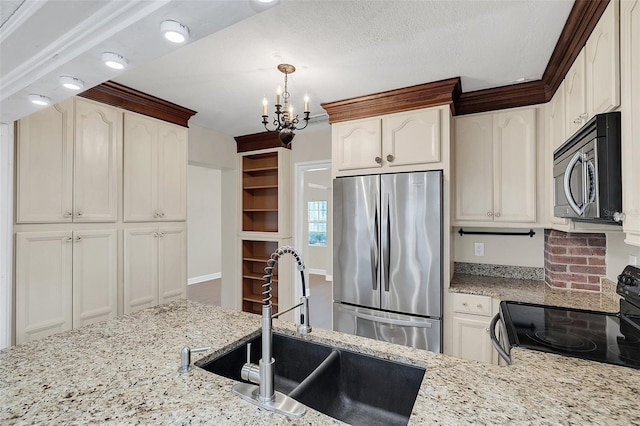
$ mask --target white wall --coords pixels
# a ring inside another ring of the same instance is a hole
[[[624,268],[630,261],[630,256],[635,256],[637,264],[640,265],[640,247],[628,245],[624,243],[625,234],[621,232],[610,232],[606,234],[607,241],[606,264],[607,270],[606,274],[608,278],[614,281],[617,281],[617,277]]]
[[[527,236],[502,236],[480,235],[467,235],[461,236],[457,233],[459,228],[455,228],[453,233],[454,239],[454,261],[459,262],[535,267],[544,267],[544,229],[534,229],[535,235],[531,237]],[[475,242],[484,243],[484,256],[480,257],[474,255],[474,246]],[[487,231],[492,231],[492,229],[484,228],[476,230]],[[516,229],[508,231],[520,232],[529,230],[521,230]],[[496,229],[494,231],[504,231]]]
[[[189,130],[189,164],[221,170],[221,199],[220,204],[221,238],[221,257],[222,283],[221,306],[232,309],[240,309],[239,298],[239,283],[237,283],[237,271],[239,267],[237,238],[238,220],[239,214],[238,210],[237,157],[237,147],[233,137],[203,127],[191,126]]]
[[[188,170],[188,276],[190,284],[217,278],[221,275],[221,183],[222,174],[220,170],[193,165],[189,165]]]

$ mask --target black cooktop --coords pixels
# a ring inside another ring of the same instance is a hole
[[[509,340],[512,346],[518,346],[530,349],[640,369],[640,328],[636,319],[636,323],[624,316],[593,311],[572,309],[517,302],[503,302],[500,307]]]

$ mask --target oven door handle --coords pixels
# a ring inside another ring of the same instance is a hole
[[[489,327],[489,331],[491,340],[494,347],[498,353],[505,361],[510,366],[512,362],[510,355],[500,344],[495,332],[496,325],[498,324],[498,321],[500,321],[502,335],[504,335],[503,324],[501,320],[501,316],[498,312],[492,319]]]
[[[564,190],[566,198],[570,206],[578,216],[582,216],[584,212],[586,205],[581,206],[583,207],[578,206],[571,192],[570,182],[571,178],[571,174],[578,161],[583,162],[583,152],[577,152],[572,158],[566,168],[564,175]],[[582,189],[584,190],[584,184]]]

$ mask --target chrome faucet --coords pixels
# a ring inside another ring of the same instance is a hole
[[[273,253],[267,263],[265,270],[263,289],[262,326],[262,357],[257,365],[250,362],[250,345],[247,345],[247,362],[242,366],[241,377],[245,380],[258,384],[258,386],[247,383],[237,383],[232,390],[242,398],[262,408],[292,417],[302,417],[306,411],[306,407],[288,396],[274,390],[275,368],[275,361],[272,356],[272,318],[276,317],[300,306],[301,308],[300,324],[297,329],[298,333],[305,334],[311,332],[311,327],[309,323],[309,308],[304,277],[304,264],[300,256],[294,248],[287,246],[282,246]],[[297,263],[297,270],[301,273],[302,295],[300,303],[274,316],[272,312],[271,293],[271,281],[273,270],[279,258],[289,252],[295,259]]]

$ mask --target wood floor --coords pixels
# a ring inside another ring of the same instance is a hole
[[[310,297],[309,301],[310,307],[310,323],[313,328],[332,329],[332,282],[326,281],[323,275],[309,275]],[[187,296],[189,300],[197,301],[201,303],[219,306],[221,305],[221,279],[217,279],[196,284],[189,285],[187,289]]]

